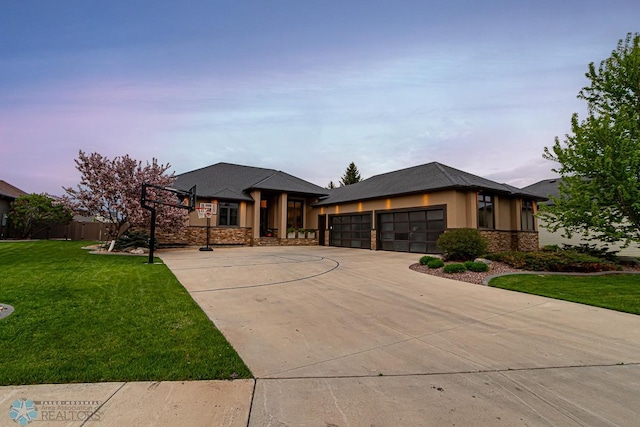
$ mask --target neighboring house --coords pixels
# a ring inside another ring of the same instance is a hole
[[[606,245],[610,250],[619,251],[617,255],[624,256],[632,256],[636,257],[640,256],[640,249],[637,245],[633,245],[627,248],[621,249],[620,245],[617,245],[605,242],[587,240],[583,234],[577,233],[573,233],[571,240],[562,236],[564,229],[560,229],[555,232],[551,232],[546,228],[546,224],[543,219],[538,219],[539,227],[539,238],[541,247],[552,245],[557,245],[562,246],[563,244],[572,245],[578,245],[586,243],[591,244],[596,244],[601,247]],[[559,196],[559,185],[562,180],[561,178],[555,178],[551,179],[546,179],[526,187],[523,189],[532,193],[549,198]],[[548,200],[546,204],[552,204],[553,200]]]
[[[28,194],[20,189],[0,179],[0,238],[6,238],[8,230],[8,215],[10,208],[10,204],[17,198]]]
[[[345,247],[426,253],[439,252],[435,244],[439,235],[449,229],[462,228],[477,228],[488,238],[491,251],[510,250],[534,250],[539,247],[535,216],[537,201],[546,199],[533,193],[495,182],[435,162],[371,177],[358,183],[329,190],[277,170],[221,163],[176,176],[175,187],[185,189],[197,185],[198,203],[217,204],[217,213],[212,217],[211,242],[217,244],[267,245],[315,244]],[[158,236],[161,243],[181,243],[200,244],[204,242],[206,220],[192,212],[187,230],[180,234],[166,234]],[[287,229],[302,229],[317,230],[313,239],[289,238]]]

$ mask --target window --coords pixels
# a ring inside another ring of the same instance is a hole
[[[238,203],[234,203],[220,202],[218,215],[219,219],[219,226],[238,226]]]
[[[493,196],[481,193],[478,193],[478,228],[490,229],[494,228]]]
[[[534,231],[535,229],[534,225],[533,206],[533,202],[530,200],[522,200],[521,224],[521,229],[525,231]]]
[[[287,211],[287,228],[293,228],[298,229],[303,228],[303,206],[304,202],[300,200],[288,200]]]

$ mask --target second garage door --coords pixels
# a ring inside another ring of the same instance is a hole
[[[436,245],[437,238],[445,231],[445,215],[444,208],[436,208],[434,209],[413,210],[407,211],[382,213],[378,215],[378,225],[380,240],[380,248],[384,250],[421,253],[438,253],[439,251]]]

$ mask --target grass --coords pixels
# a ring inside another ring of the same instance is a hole
[[[640,314],[640,275],[634,274],[620,274],[593,276],[548,275],[540,274],[528,274],[526,275],[511,275],[494,278],[489,282],[490,286],[538,295],[595,306],[635,314]]]
[[[0,385],[120,381],[148,381],[250,378],[252,374],[231,346],[185,290],[165,265],[147,265],[143,257],[93,255],[81,249],[87,242],[55,241],[36,241],[30,242],[0,243],[0,302],[12,305],[16,312],[0,321]]]

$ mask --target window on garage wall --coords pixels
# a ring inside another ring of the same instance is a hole
[[[535,229],[533,211],[533,200],[522,200],[521,224],[521,230],[526,231],[534,231]]]
[[[494,229],[494,197],[491,195],[482,193],[478,193],[478,228],[487,229]]]

